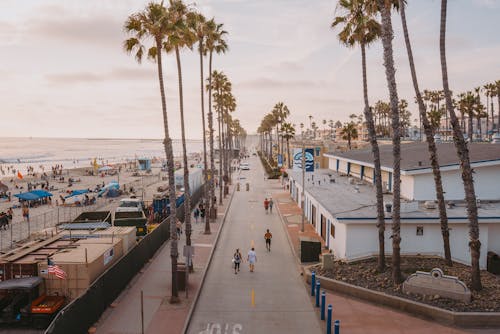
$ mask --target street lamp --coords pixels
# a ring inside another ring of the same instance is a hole
[[[304,199],[305,193],[305,150],[304,133],[303,129],[305,124],[301,123],[300,126],[301,130],[302,148],[302,192],[301,196],[302,204],[302,215],[301,228],[301,232],[305,232],[305,197]]]

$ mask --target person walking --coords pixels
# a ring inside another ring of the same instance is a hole
[[[266,197],[264,201],[264,206],[266,214],[268,213],[269,205],[269,201]]]
[[[196,207],[193,213],[195,219],[195,223],[198,223],[198,221],[200,214],[200,210],[197,208]]]
[[[240,249],[236,249],[236,250],[233,256],[234,269],[234,273],[237,274],[240,270],[240,264],[242,261],[242,256],[239,250]]]
[[[250,272],[254,272],[255,266],[256,261],[257,263],[257,258],[256,253],[254,247],[252,247],[251,250],[250,249],[247,256],[247,260],[249,263]]]
[[[274,203],[272,198],[270,198],[269,201],[269,205],[270,213],[272,213]]]
[[[24,206],[23,204],[22,213],[23,216],[29,225],[30,222],[29,213],[29,207],[26,203]]]
[[[177,220],[176,224],[176,228],[178,239],[180,239],[180,235],[182,234],[182,224],[180,220]]]
[[[271,248],[271,246],[272,232],[271,234],[268,228],[267,231],[264,236],[266,244],[266,247],[269,252],[270,252]]]

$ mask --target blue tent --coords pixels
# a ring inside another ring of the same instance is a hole
[[[53,194],[47,191],[43,190],[34,190],[30,192],[36,195],[40,198],[52,197],[53,195]]]
[[[88,189],[84,189],[80,190],[74,190],[68,195],[64,197],[67,198],[71,197],[76,196],[87,193],[88,191]]]
[[[15,194],[14,196],[20,199],[21,200],[29,201],[33,200],[37,200],[41,198],[35,194],[34,194],[31,192],[24,192],[26,193]]]

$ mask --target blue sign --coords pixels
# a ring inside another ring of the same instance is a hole
[[[277,165],[278,167],[282,167],[283,165],[283,156],[280,154],[278,154],[277,157]]]
[[[306,148],[305,151],[305,171],[308,172],[314,172],[314,149],[310,148]],[[294,151],[293,162],[293,170],[302,170],[302,149],[298,148],[297,147]]]

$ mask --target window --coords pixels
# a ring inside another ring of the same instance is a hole
[[[417,226],[416,229],[416,235],[419,236],[423,236],[424,229],[423,226]]]
[[[332,223],[331,222],[330,229],[330,234],[332,238],[335,238],[335,225]]]

